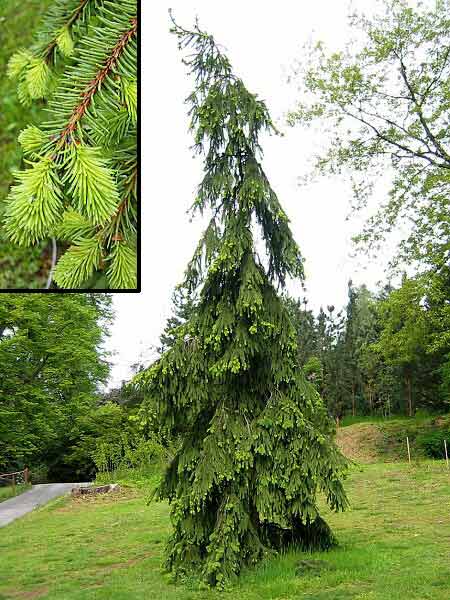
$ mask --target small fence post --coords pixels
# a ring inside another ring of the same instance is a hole
[[[13,493],[15,494],[16,483],[15,478],[15,473],[13,473],[12,476],[13,480],[12,478]]]
[[[410,450],[409,439],[407,435],[406,439],[407,443],[408,459],[409,463],[411,463],[411,459]]]
[[[24,472],[24,482],[26,486],[29,482],[29,471],[28,467],[25,467]]]
[[[446,461],[447,469],[449,469],[449,460],[448,456],[446,440],[444,438],[444,441],[445,457]]]

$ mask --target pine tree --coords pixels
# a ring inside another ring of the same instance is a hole
[[[182,441],[155,495],[171,503],[174,530],[167,547],[166,567],[177,576],[196,571],[208,584],[222,586],[243,567],[292,544],[304,549],[328,548],[335,542],[332,532],[320,516],[316,500],[318,492],[323,492],[332,510],[343,509],[347,503],[342,483],[346,462],[332,441],[334,430],[321,399],[297,365],[296,334],[276,286],[283,287],[287,277],[303,277],[302,257],[290,231],[288,220],[260,164],[260,133],[275,130],[264,102],[257,99],[232,72],[229,61],[210,36],[198,29],[188,32],[174,23],[173,32],[178,37],[180,48],[193,47],[193,54],[185,61],[195,78],[196,88],[188,98],[196,152],[204,154],[205,175],[199,187],[193,211],[212,211],[212,216],[186,272],[184,284],[188,293],[198,292],[198,299],[188,321],[178,329],[175,344],[149,368],[137,377],[136,384],[145,391],[147,406],[157,412],[158,420]],[[256,248],[258,224],[265,244],[267,259],[259,257]]]
[[[9,62],[8,75],[17,81],[19,99],[25,105],[42,98],[48,101],[48,120],[38,125],[31,124],[18,135],[24,154],[25,169],[14,174],[16,179],[6,203],[5,229],[10,239],[19,245],[30,246],[51,237],[56,238],[69,248],[60,258],[53,276],[60,288],[99,287],[118,289],[136,287],[137,171],[136,131],[137,125],[137,0],[123,0],[119,3],[109,0],[55,0],[31,48],[18,51]]]

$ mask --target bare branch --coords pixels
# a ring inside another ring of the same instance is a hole
[[[388,144],[392,145],[405,152],[416,157],[427,161],[434,166],[442,168],[450,169],[450,162],[449,164],[437,162],[425,153],[419,152],[407,146],[389,138],[371,123],[360,115],[351,113],[343,104],[340,104],[340,108],[346,115],[359,121],[374,131],[377,136]]]
[[[417,109],[418,116],[423,128],[426,133],[428,138],[439,153],[440,157],[448,163],[447,168],[450,168],[450,156],[439,141],[431,131],[422,111],[423,101],[419,102],[416,94],[408,78],[405,65],[402,57],[397,53],[395,53],[400,63],[400,72],[403,80],[410,94]]]

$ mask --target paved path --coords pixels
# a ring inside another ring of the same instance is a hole
[[[43,484],[33,485],[31,489],[15,497],[9,499],[0,503],[0,527],[4,526],[38,507],[59,496],[67,494],[75,487],[81,487],[89,485],[88,483],[54,483],[50,484]]]

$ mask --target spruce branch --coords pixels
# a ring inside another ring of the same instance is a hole
[[[52,63],[56,63],[55,50],[58,49],[64,58],[72,56],[75,48],[75,42],[73,38],[73,29],[78,20],[82,21],[90,6],[96,6],[104,0],[55,0],[44,19],[44,23],[48,23],[46,32],[41,32],[36,43],[28,50],[20,50],[12,56],[9,62],[7,73],[10,78],[18,81],[19,100],[27,106],[33,99],[44,98],[49,94],[52,86],[51,69]],[[41,37],[51,38],[49,42],[42,44]]]
[[[129,80],[123,77],[122,82],[122,86],[124,103],[131,118],[131,122],[134,127],[137,123],[137,105],[138,101],[137,84],[137,80]]]
[[[60,258],[54,273],[54,278],[57,284],[62,288],[75,288],[79,287],[93,275],[94,271],[100,267],[100,263],[102,259],[102,248],[98,238],[92,238],[80,239],[76,245],[71,246],[67,252]]]
[[[135,214],[129,215],[130,211],[134,212],[133,204],[137,199],[137,186],[138,170],[136,164],[132,171],[124,181],[124,196],[118,207],[116,212],[102,232],[102,237],[105,243],[109,245],[113,242],[122,241],[126,235],[125,231],[129,231],[133,235],[137,232],[134,223]]]
[[[8,78],[13,79],[17,79],[22,71],[27,67],[33,58],[33,54],[28,50],[20,50],[12,56],[8,63],[7,70],[7,74]]]
[[[56,231],[58,237],[64,240],[74,242],[78,242],[83,239],[93,238],[97,232],[97,228],[92,225],[86,218],[76,211],[72,210],[68,210],[64,214],[63,218]]]
[[[62,54],[66,57],[72,56],[74,49],[74,43],[72,37],[68,28],[64,27],[60,33],[57,38],[57,45]]]
[[[136,36],[138,27],[137,18],[131,19],[132,26],[125,32],[120,37],[103,66],[81,94],[81,102],[74,108],[68,123],[61,133],[58,147],[70,141],[80,122],[83,117],[92,103],[95,95],[100,91],[105,79],[113,73],[117,65],[120,58],[123,54],[128,43]]]
[[[55,271],[55,281],[60,285],[78,286],[86,282],[86,277],[101,276],[100,271],[108,272],[112,281],[127,286],[136,281],[137,159],[136,155],[137,97],[137,32],[138,28],[136,0],[123,0],[119,7],[112,0],[55,0],[55,6],[44,37],[51,37],[46,50],[58,47],[61,54],[73,57],[63,72],[57,76],[50,70],[50,64],[39,50],[22,51],[10,60],[9,74],[19,78],[18,93],[22,101],[29,103],[33,98],[45,94],[45,88],[53,88],[48,104],[49,120],[39,125],[30,125],[20,133],[19,140],[25,156],[25,172],[16,174],[17,184],[9,191],[6,232],[13,241],[29,245],[46,238],[55,236],[71,243],[67,258],[61,258]],[[48,173],[50,164],[54,189],[42,190],[37,197],[31,186],[38,183],[26,173]],[[86,22],[86,27],[75,44],[73,26]],[[34,205],[34,197],[39,198],[39,210]],[[101,259],[94,253],[99,249]]]
[[[63,208],[63,202],[62,183],[58,175],[55,163],[48,158],[32,164],[32,168],[22,172],[14,173],[19,183],[12,189],[6,205],[6,231],[12,241],[20,245],[30,245],[46,237],[49,230],[60,220]]]
[[[54,50],[58,47],[65,56],[71,56],[74,48],[72,39],[70,35],[70,29],[82,15],[85,8],[93,0],[79,0],[79,4],[70,15],[66,23],[61,28],[57,35],[52,39],[43,52],[44,57],[47,62],[50,62],[53,57]]]
[[[107,271],[108,278],[113,289],[132,289],[136,287],[136,265],[137,259],[136,252],[125,242],[121,241],[117,241],[114,245],[109,258],[110,266]]]
[[[101,224],[114,214],[119,202],[119,198],[113,172],[108,166],[107,160],[102,157],[101,149],[84,145],[78,142],[71,145],[66,174],[63,180],[67,184],[69,193],[74,199],[79,212],[86,215],[93,224]]]
[[[28,87],[29,94],[32,99],[44,98],[47,91],[50,79],[50,69],[44,60],[40,58],[33,58],[30,62],[29,67],[27,71],[25,80]]]
[[[29,154],[33,156],[40,153],[39,152],[47,141],[47,136],[41,129],[34,125],[30,125],[20,132],[18,139],[23,151],[27,155]]]

